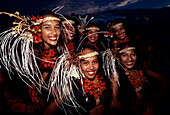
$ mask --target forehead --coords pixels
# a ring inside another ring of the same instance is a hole
[[[93,52],[95,51],[89,48],[85,48],[84,50],[83,48],[82,55],[88,54]]]
[[[92,33],[90,32],[94,33],[99,31],[98,30],[94,29],[93,30],[89,30],[88,33]]]
[[[74,28],[72,24],[68,23],[64,23],[63,26],[67,28]]]
[[[129,50],[128,50],[122,53],[122,54],[126,54],[124,53],[128,54],[135,53],[135,50],[133,49]]]
[[[87,48],[86,48],[82,51],[82,55],[86,55],[87,54],[95,52],[94,51],[94,50]],[[95,56],[88,57],[83,59],[84,60],[92,60],[97,59],[97,58],[96,54]]]
[[[117,23],[115,27],[112,29],[118,29],[124,26],[122,25],[124,24],[121,24]]]
[[[42,26],[45,25],[59,25],[59,21],[55,20],[49,20],[44,22],[43,21]]]
[[[43,21],[42,25],[49,24],[59,24],[59,21],[57,20],[48,20],[44,22]],[[43,18],[50,17],[55,17],[52,15],[47,15],[43,16]]]

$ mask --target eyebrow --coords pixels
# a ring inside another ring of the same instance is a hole
[[[44,26],[51,26],[51,24],[43,24],[45,25],[41,25]],[[56,26],[60,26],[60,24],[56,24]]]

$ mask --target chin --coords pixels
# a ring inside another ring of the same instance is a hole
[[[74,39],[72,38],[67,39],[70,41],[71,41]]]
[[[57,42],[53,43],[50,44],[53,46],[57,45]]]
[[[91,80],[95,78],[95,76],[87,76],[85,77]]]
[[[134,67],[132,66],[126,66],[128,69],[132,69]]]

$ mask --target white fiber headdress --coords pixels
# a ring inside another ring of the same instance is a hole
[[[114,80],[119,84],[117,85],[121,85],[119,83],[118,76],[116,71],[116,67],[115,62],[116,60],[114,56],[112,51],[109,49],[107,49],[107,50],[103,52],[102,56],[103,64],[103,68],[106,76],[108,76],[111,81],[111,78],[110,78],[113,74]]]

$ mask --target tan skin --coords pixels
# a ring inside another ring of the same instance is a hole
[[[125,52],[120,55],[120,62],[129,69],[132,69],[134,66],[136,62],[137,58],[137,56],[134,50],[129,50]],[[112,94],[114,98],[113,100],[114,100],[112,104],[111,103],[111,107],[119,109],[123,107],[122,106],[117,99],[118,89],[119,86],[118,85],[114,79],[112,75],[111,79],[112,81],[112,88],[113,92],[112,93],[114,94]],[[119,73],[117,72],[118,77],[119,75]]]
[[[41,30],[42,38],[44,42],[44,48],[45,50],[50,49],[51,45],[52,46],[58,45],[57,44],[60,34],[60,28],[59,21],[55,20],[50,20],[43,22],[41,25]],[[44,81],[47,77],[49,72],[45,72],[43,73],[42,74]],[[44,16],[44,18],[47,17],[54,17],[50,15],[46,15],[48,16]]]
[[[95,83],[96,82],[98,81],[94,81],[97,79],[93,79],[95,76],[99,67],[98,57],[96,56],[91,56],[93,57],[89,57],[81,60],[80,65],[81,70],[82,72],[85,76],[87,78],[92,80],[92,78]],[[51,115],[57,111],[58,107],[58,106],[55,101],[52,101],[48,106],[45,111],[44,114],[45,115],[48,113],[48,115]],[[100,111],[98,109],[100,108],[101,111],[103,109],[103,105],[99,104],[100,102],[100,101],[98,98],[96,101],[96,107],[90,111],[90,114],[92,114]],[[87,48],[82,51],[82,55],[84,55],[94,52],[93,50]],[[57,99],[56,100],[57,102]]]
[[[129,69],[132,69],[134,66],[136,62],[137,58],[137,56],[134,50],[129,50],[125,52],[120,55],[120,59],[121,63]]]
[[[65,32],[63,32],[65,39],[70,41],[74,39],[75,34],[75,30],[73,26],[69,23],[64,23],[63,26],[64,29],[62,30]]]
[[[134,50],[128,50],[120,54],[120,58],[119,59],[122,64],[129,69],[132,69],[134,66],[136,62],[137,58],[137,56]],[[111,107],[115,109],[123,109],[123,105],[117,100],[118,94],[118,87],[119,87],[117,83],[114,79],[112,75],[111,79],[112,81],[112,92],[113,90],[112,94],[114,98],[112,104],[111,102]],[[137,95],[137,100],[135,101],[139,104],[138,105],[141,103],[142,95],[138,92],[142,89],[140,88],[136,88],[135,90]],[[118,72],[117,71],[118,78],[119,80],[119,76],[120,77]],[[138,108],[133,108],[136,109]]]
[[[60,34],[60,26],[58,21],[54,20],[48,20],[50,21],[46,21],[41,24],[41,30],[42,38],[45,42],[44,43],[44,49],[49,49],[51,45],[52,46],[58,45],[57,44]],[[51,17],[49,14],[48,16],[44,16],[47,17]]]
[[[134,66],[136,62],[137,58],[137,56],[135,52],[133,51],[135,50],[128,50],[126,51],[120,55],[120,59],[119,59],[122,64],[129,69],[132,69]],[[159,93],[156,98],[157,99],[159,98],[166,86],[166,85],[169,81],[169,79],[162,75],[158,73],[154,72],[150,70],[146,70],[149,76],[162,81],[162,87]],[[118,85],[114,80],[112,76],[113,85],[112,83],[113,89],[112,87],[114,98],[115,96],[114,101],[115,99],[116,103],[114,103],[113,102],[112,107],[116,108],[120,108],[121,106],[119,102],[117,102],[117,98],[116,100],[118,89]],[[140,88],[139,88],[135,89],[135,90],[137,94],[137,100],[136,100],[139,105],[141,102],[142,95],[138,92],[142,89]],[[152,112],[148,114],[152,115],[153,113],[152,109],[151,111],[146,111],[146,113],[148,112]]]
[[[93,79],[95,76],[99,67],[99,64],[97,56],[93,56],[91,57],[90,57],[83,59],[80,63],[82,73],[89,79]],[[94,52],[93,50],[89,49],[88,50],[87,48],[83,50],[82,55],[84,55]]]
[[[83,59],[80,63],[82,73],[84,74],[86,78],[91,79],[93,79],[93,80],[91,81],[96,82],[98,81],[95,81],[97,80],[92,78],[94,78],[96,74],[99,67],[99,64],[97,56],[93,56],[88,58]],[[96,107],[89,111],[89,113],[90,115],[99,114],[97,115],[103,114],[104,106],[103,104],[100,104],[100,101],[98,97],[96,100]],[[89,53],[95,52],[93,50],[89,49],[88,50],[87,48],[83,50],[82,54],[85,55]]]
[[[113,31],[116,36],[120,39],[123,40],[126,36],[125,28],[124,28],[122,24],[120,25],[118,25],[113,28]]]
[[[95,43],[97,41],[99,34],[97,32],[99,31],[94,29],[93,30],[89,30],[87,33],[88,39],[91,43]]]

